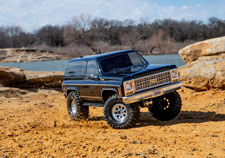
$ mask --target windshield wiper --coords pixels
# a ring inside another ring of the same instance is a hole
[[[139,67],[145,65],[143,64],[139,64],[135,65],[132,65],[133,68]]]

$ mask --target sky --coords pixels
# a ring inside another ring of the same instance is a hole
[[[48,24],[53,25],[63,25],[69,23],[73,16],[78,16],[82,14],[90,15],[94,18],[95,17],[103,18],[111,20],[121,20],[132,19],[138,22],[141,18],[144,19],[148,19],[150,22],[156,19],[166,19],[168,18],[178,20],[200,20],[207,23],[207,19],[211,17],[216,17],[225,20],[225,0],[0,0],[0,26],[9,26],[14,25],[21,26],[24,30],[29,32],[37,29],[43,26]]]

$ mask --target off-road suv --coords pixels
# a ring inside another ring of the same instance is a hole
[[[72,59],[68,62],[62,85],[63,92],[67,98],[67,107],[69,115],[73,120],[84,118],[87,118],[89,114],[89,106],[100,106],[104,107],[104,120],[113,128],[120,129],[133,127],[137,123],[140,115],[140,107],[147,107],[152,114],[152,116],[159,120],[164,121],[170,120],[176,117],[179,113],[181,109],[181,99],[179,95],[176,91],[178,89],[182,86],[178,79],[177,69],[175,65],[157,65],[149,64],[136,50],[124,50],[122,51],[112,52],[93,56],[89,56]]]

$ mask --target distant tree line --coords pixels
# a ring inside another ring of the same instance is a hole
[[[68,24],[61,26],[57,26],[47,25],[42,27],[31,33],[25,32],[21,27],[17,26],[0,27],[0,48],[36,47],[43,45],[50,47],[67,47],[71,46],[76,47],[86,47],[91,51],[98,54],[108,50],[110,48],[115,49],[120,46],[127,46],[125,48],[136,49],[146,54],[163,53],[173,53],[185,45],[194,42],[222,36],[225,36],[225,21],[214,17],[208,19],[207,24],[197,20],[190,21],[182,20],[180,21],[168,19],[162,20],[156,20],[150,23],[148,20],[142,19],[138,23],[133,20],[126,20],[122,21],[116,20],[108,20],[100,18],[91,18],[89,15],[82,15],[72,18]]]

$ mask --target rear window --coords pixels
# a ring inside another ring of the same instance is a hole
[[[78,76],[84,76],[86,68],[86,61],[75,61],[73,62],[69,62],[67,65],[66,73],[67,75]]]

